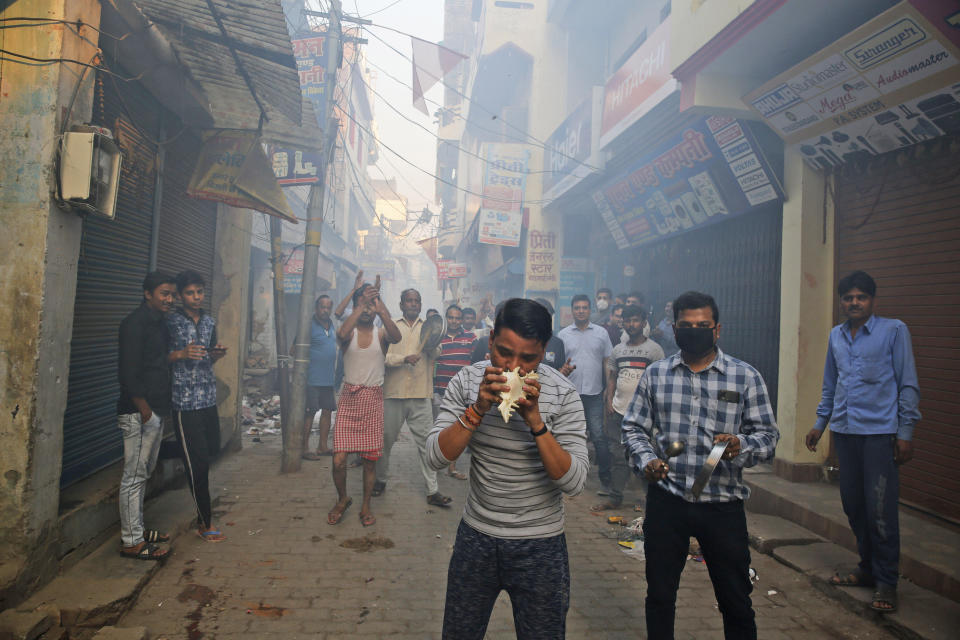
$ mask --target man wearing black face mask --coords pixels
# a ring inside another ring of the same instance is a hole
[[[646,616],[649,639],[673,638],[676,597],[691,535],[700,543],[722,614],[725,638],[758,638],[751,600],[750,559],[743,501],[750,495],[742,480],[742,469],[773,457],[779,435],[766,386],[760,374],[750,365],[723,353],[716,346],[720,328],[718,306],[710,295],[687,291],[673,302],[674,330],[681,352],[648,366],[622,423],[623,442],[629,453],[631,467],[645,475],[649,483],[643,527],[647,585]],[[726,442],[726,450],[705,485],[693,486],[713,446]],[[675,440],[683,444],[685,449],[668,464],[664,451]]]

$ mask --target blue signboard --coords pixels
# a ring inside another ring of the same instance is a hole
[[[644,157],[629,169],[605,183],[593,196],[597,208],[620,249],[636,247],[745,213],[765,203],[783,198],[782,187],[751,132],[740,121],[724,116],[712,116],[685,128],[655,151]]]

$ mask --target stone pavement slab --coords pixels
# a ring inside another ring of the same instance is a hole
[[[801,545],[825,541],[821,537],[798,525],[783,518],[775,516],[747,512],[747,519],[750,542],[751,546],[763,553],[769,553],[774,549],[786,545]]]
[[[0,612],[0,640],[35,640],[50,629],[56,621],[56,617],[48,611],[20,611],[13,609],[9,609]]]
[[[229,540],[220,544],[207,543],[190,534],[174,540],[173,555],[151,580],[120,624],[148,627],[152,638],[393,638],[440,638],[447,567],[468,484],[440,474],[441,491],[454,497],[452,510],[427,506],[415,446],[403,435],[395,447],[387,492],[372,503],[378,524],[364,529],[358,520],[361,470],[348,472],[348,489],[356,501],[339,526],[326,525],[326,514],[335,501],[328,459],[305,463],[299,474],[279,475],[279,436],[256,444],[246,438],[243,451],[225,458],[212,472],[211,489],[220,500],[214,518]],[[589,507],[598,501],[593,483],[582,495],[566,499],[567,537],[571,566],[571,601],[567,627],[569,638],[643,637],[644,564],[641,552],[630,557],[616,543],[623,529],[590,512]],[[883,629],[854,615],[812,586],[808,579],[767,556],[755,554],[754,566],[761,577],[753,596],[762,638],[891,638]],[[678,591],[677,638],[721,638],[722,625],[705,564],[689,560]],[[509,598],[501,593],[491,617],[487,638],[515,638]],[[640,515],[631,509],[636,495],[629,495],[622,515],[629,520]],[[457,469],[469,471],[469,462],[463,461]]]
[[[811,544],[795,546],[786,546],[774,549],[772,553],[773,557],[796,570],[825,580],[832,576],[837,567],[857,566],[859,560],[858,555],[835,544],[827,542],[819,542]]]
[[[93,640],[146,640],[148,637],[147,631],[145,627],[123,627],[107,626],[102,628],[93,636]]]

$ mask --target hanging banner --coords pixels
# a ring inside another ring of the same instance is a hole
[[[312,103],[319,127],[324,131],[327,127],[327,123],[320,121],[326,112],[326,37],[322,35],[315,37],[290,39],[293,46],[293,54],[297,65],[302,93]]]
[[[871,156],[948,133],[960,132],[960,94],[956,85],[960,79],[955,31],[945,27],[950,14],[957,12],[956,1],[945,0],[914,0],[915,7],[905,0],[751,93],[743,97],[786,142],[799,144],[809,163],[821,167],[835,166],[858,156]]]
[[[522,210],[529,164],[530,152],[524,145],[512,144],[487,144],[484,156],[486,160],[482,193],[483,195],[478,221],[478,242],[502,246],[518,247],[522,228]]]
[[[711,116],[682,130],[654,152],[644,157],[626,171],[609,181],[594,193],[593,199],[602,217],[620,249],[639,246],[750,211],[756,206],[783,198],[782,187],[746,125],[730,117]]]
[[[256,210],[294,223],[298,222],[275,178],[271,165],[264,152],[257,132],[238,130],[214,130],[203,132],[203,144],[187,189],[187,195],[194,198],[222,202],[236,207]]]

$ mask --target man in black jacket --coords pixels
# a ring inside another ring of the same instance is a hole
[[[148,274],[143,283],[143,303],[121,322],[119,333],[119,378],[121,393],[118,402],[118,424],[123,437],[124,463],[119,492],[119,506],[121,526],[122,555],[143,560],[160,560],[169,552],[156,543],[169,541],[169,536],[158,531],[144,529],[143,506],[146,483],[155,467],[163,432],[162,415],[169,414],[171,393],[169,368],[167,363],[168,337],[165,315],[173,306],[176,287],[173,275],[155,271]]]

